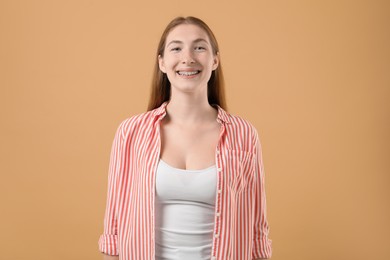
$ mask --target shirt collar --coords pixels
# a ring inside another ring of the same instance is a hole
[[[227,112],[222,108],[218,105],[214,104],[213,107],[217,108],[218,112],[217,119],[218,122],[222,122],[228,124],[232,123],[231,122],[231,119],[229,113]],[[166,107],[168,103],[168,101],[166,101],[159,107],[153,110],[154,115],[157,117],[161,117],[161,119],[165,117],[166,113]]]

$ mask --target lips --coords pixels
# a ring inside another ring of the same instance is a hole
[[[198,74],[202,71],[198,70],[194,70],[192,71],[177,71],[177,75],[178,74],[181,76],[193,76]]]

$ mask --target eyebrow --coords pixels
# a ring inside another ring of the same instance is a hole
[[[194,39],[193,43],[204,42],[208,44],[208,40],[207,42],[206,40],[202,38],[199,38],[195,40]],[[165,46],[169,46],[170,44],[174,44],[174,43],[178,44],[182,44],[183,42],[178,40],[174,40],[170,42]]]

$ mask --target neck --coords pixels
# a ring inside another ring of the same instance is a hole
[[[207,95],[192,95],[195,93],[171,93],[171,98],[167,106],[167,115],[171,122],[176,122],[182,124],[195,124],[208,121],[215,121],[217,116],[217,110],[212,107],[208,102]]]

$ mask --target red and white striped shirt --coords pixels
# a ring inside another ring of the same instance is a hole
[[[158,108],[127,119],[120,124],[114,139],[110,159],[107,201],[104,224],[104,231],[99,240],[99,248],[101,252],[110,255],[119,255],[121,260],[150,260],[155,259],[155,232],[154,228],[155,200],[155,175],[160,156],[160,121],[166,114],[167,101]],[[221,125],[220,137],[216,148],[215,159],[217,167],[217,185],[214,230],[211,259],[220,260],[248,260],[262,258],[270,258],[272,252],[271,247],[271,242],[268,238],[269,229],[266,217],[266,201],[264,185],[264,174],[261,149],[256,129],[248,122],[239,117],[231,115],[218,106],[218,112],[217,120]]]

